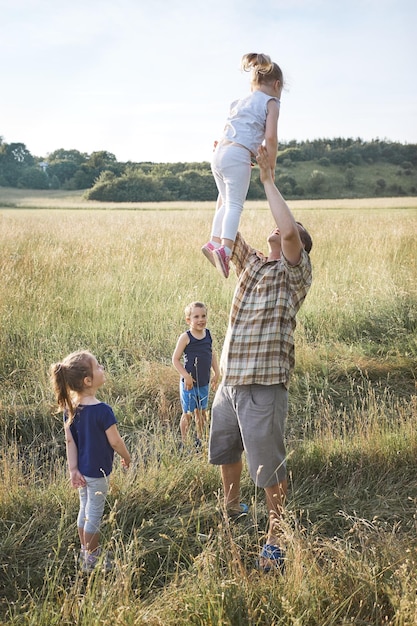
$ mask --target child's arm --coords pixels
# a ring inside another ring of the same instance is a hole
[[[220,379],[220,371],[216,355],[214,351],[212,351],[212,362],[211,367],[214,373],[214,374],[211,379],[211,385],[212,389],[215,389]]]
[[[278,148],[278,138],[277,131],[279,112],[279,108],[278,103],[274,100],[270,100],[267,105],[268,111],[266,119],[265,136],[265,145],[268,155],[270,168],[272,173],[272,177],[275,178],[275,171]]]
[[[184,380],[184,385],[187,390],[192,390],[194,382],[192,377],[190,373],[186,370],[181,362],[181,358],[183,354],[185,349],[189,342],[189,338],[186,332],[181,334],[177,342],[176,347],[172,356],[172,363],[180,375]]]
[[[81,473],[78,468],[78,451],[77,447],[73,438],[69,427],[65,427],[65,436],[66,446],[67,460],[70,476],[71,485],[75,488],[84,487],[86,484],[85,478]]]
[[[110,445],[122,458],[122,463],[123,467],[127,468],[130,466],[131,458],[123,440],[120,435],[116,424],[112,424],[105,432]]]

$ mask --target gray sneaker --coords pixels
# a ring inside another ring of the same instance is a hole
[[[113,563],[108,553],[101,554],[103,553],[100,547],[92,552],[85,551],[84,560],[81,566],[82,571],[88,573],[93,571],[97,565],[101,565],[101,571],[110,571],[113,567]]]
[[[84,547],[83,545],[80,549],[80,552],[78,558],[78,564],[81,569],[83,568],[84,560],[85,562],[86,552],[86,551]]]

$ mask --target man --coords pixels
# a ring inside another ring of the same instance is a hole
[[[264,488],[269,516],[267,539],[260,556],[259,567],[265,571],[283,565],[283,553],[279,547],[280,520],[287,489],[284,435],[290,374],[294,366],[294,341],[295,317],[308,292],[312,278],[309,255],[312,245],[311,237],[301,224],[297,223],[273,181],[266,149],[261,146],[257,159],[267,198],[276,226],[269,236],[267,257],[250,247],[238,233],[231,256],[238,278],[230,313],[229,322],[221,358],[222,382],[213,401],[209,449],[209,463],[220,465],[226,511],[232,519],[247,511],[247,506],[240,503],[240,480],[242,468],[242,452],[245,451],[250,475],[256,485]]]

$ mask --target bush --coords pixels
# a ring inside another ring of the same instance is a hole
[[[162,187],[161,182],[151,176],[145,175],[140,172],[129,173],[118,178],[105,175],[104,180],[99,178],[96,184],[90,189],[85,194],[86,199],[91,200],[122,202],[136,202],[159,201],[166,200]]]
[[[319,165],[323,166],[324,167],[328,167],[330,166],[330,162],[329,158],[325,157],[323,157],[319,159]]]
[[[323,190],[325,187],[327,179],[326,175],[321,171],[319,170],[315,170],[311,173],[309,183],[310,189],[313,193],[317,193]]]
[[[18,180],[18,187],[28,189],[49,189],[49,180],[48,175],[37,166],[23,168]]]

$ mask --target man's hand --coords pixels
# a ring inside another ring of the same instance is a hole
[[[259,148],[258,153],[256,158],[259,166],[260,172],[260,179],[263,184],[267,182],[273,182],[272,173],[270,167],[268,154],[265,146],[261,145]]]

